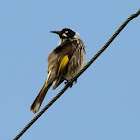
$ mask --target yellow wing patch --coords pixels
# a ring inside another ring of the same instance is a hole
[[[59,67],[59,72],[62,71],[63,71],[63,70],[67,64],[69,60],[68,55],[65,55],[62,60]]]

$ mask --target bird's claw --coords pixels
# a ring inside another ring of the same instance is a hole
[[[70,84],[70,89],[73,85],[72,78],[71,78],[65,82],[65,84],[66,86],[69,82]],[[74,81],[76,85],[77,82],[77,79]]]

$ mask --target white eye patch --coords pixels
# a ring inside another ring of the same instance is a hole
[[[63,37],[67,37],[67,36],[64,32],[62,35]]]
[[[65,31],[65,33],[68,33],[68,31]]]

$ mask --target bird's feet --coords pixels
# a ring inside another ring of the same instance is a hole
[[[73,85],[72,78],[68,79],[65,83],[66,86],[69,82],[70,84],[70,89]],[[74,81],[76,85],[77,82],[77,79]]]

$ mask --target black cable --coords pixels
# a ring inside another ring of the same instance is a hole
[[[137,17],[140,13],[140,8],[136,13],[131,15],[118,29],[108,41],[97,53],[84,67],[71,81],[72,82],[68,82],[66,86],[50,101],[35,117],[26,125],[23,129],[14,139],[15,140],[19,139],[26,131],[44,112],[59,98],[68,88],[85,70],[97,59],[100,54],[101,56],[101,54],[111,43],[123,29],[131,20]]]

